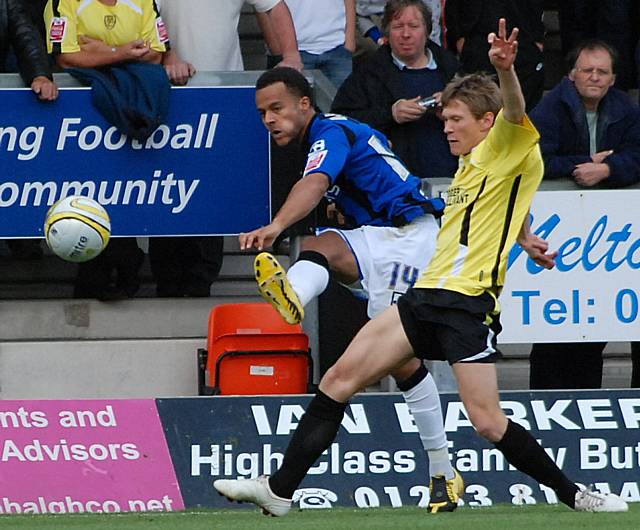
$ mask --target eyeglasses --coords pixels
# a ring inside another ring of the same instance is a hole
[[[601,77],[609,76],[613,73],[609,70],[601,68],[589,67],[591,68],[585,68],[575,67],[575,70],[580,73],[584,74],[587,76],[591,76],[595,74]]]

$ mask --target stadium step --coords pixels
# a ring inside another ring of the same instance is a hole
[[[55,256],[41,243],[44,254],[41,258],[23,260],[13,259],[6,247],[0,248],[0,299],[62,299],[71,298],[77,269],[77,264],[67,262]],[[226,237],[224,259],[219,278],[212,284],[211,296],[255,296],[257,292],[253,278],[253,260],[257,251],[240,251],[236,237]],[[155,284],[147,257],[140,271],[142,285],[135,298],[144,298],[155,297]],[[278,255],[279,260],[287,267],[289,260],[287,255]],[[145,242],[141,240],[141,247],[145,247]]]

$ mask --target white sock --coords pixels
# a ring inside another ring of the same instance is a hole
[[[426,451],[428,455],[430,476],[435,477],[433,476],[443,475],[445,479],[450,480],[454,478],[454,471],[449,458],[448,446],[446,446],[440,449],[431,449]]]
[[[444,429],[441,405],[437,387],[430,372],[425,378],[412,388],[402,393],[416,424],[424,448],[428,455],[430,476],[443,475],[449,480],[454,477],[454,471],[449,460],[447,440]]]
[[[324,267],[314,262],[306,260],[300,260],[293,264],[287,272],[287,276],[302,305],[305,306],[310,301],[321,294],[327,287],[329,280],[329,271]]]

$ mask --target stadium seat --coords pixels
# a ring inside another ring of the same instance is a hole
[[[198,349],[198,395],[240,395],[308,393],[312,375],[312,361],[309,349],[309,339],[300,326],[287,324],[269,303],[240,303],[218,305],[209,314],[207,349]]]

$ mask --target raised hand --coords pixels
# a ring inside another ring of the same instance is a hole
[[[488,36],[488,41],[491,46],[489,53],[489,57],[490,61],[496,70],[510,70],[514,63],[517,53],[518,44],[517,37],[519,32],[518,28],[513,28],[511,34],[507,39],[506,20],[502,17],[499,21],[498,35],[492,32]]]

